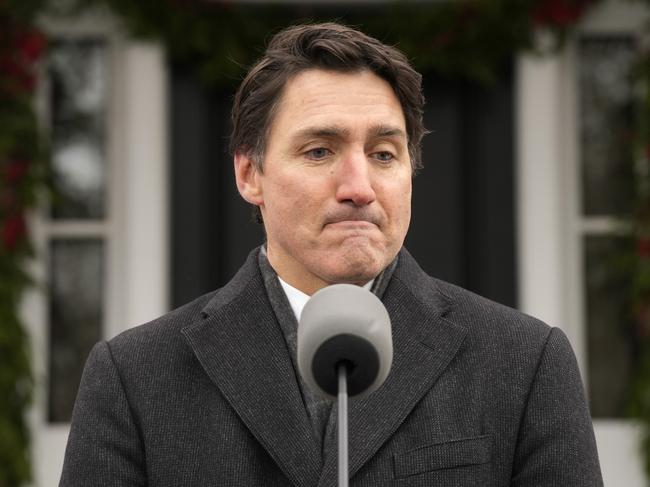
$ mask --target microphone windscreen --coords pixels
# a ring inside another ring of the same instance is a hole
[[[335,398],[338,390],[337,369],[340,364],[345,364],[348,372],[348,393],[350,397],[364,397],[378,389],[389,374],[393,357],[392,336],[390,318],[382,302],[371,292],[361,287],[347,284],[336,284],[322,289],[315,293],[306,304],[301,315],[297,337],[297,351],[298,365],[302,378],[312,390],[326,397]]]

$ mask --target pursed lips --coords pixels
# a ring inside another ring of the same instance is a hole
[[[369,222],[365,220],[341,220],[343,221],[332,222],[327,224],[326,226],[331,226],[344,228],[357,229],[361,229],[370,227],[377,228],[376,224]]]
[[[372,215],[365,214],[359,215],[341,214],[326,219],[324,227],[330,226],[354,229],[361,229],[370,227],[375,228],[379,227],[379,219]]]

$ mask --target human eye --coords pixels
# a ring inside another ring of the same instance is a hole
[[[323,147],[316,147],[318,148],[313,148],[306,151],[305,154],[307,158],[318,161],[326,158],[333,153],[328,149]]]
[[[372,157],[376,160],[384,164],[392,162],[395,158],[394,154],[388,151],[379,151],[372,154]]]

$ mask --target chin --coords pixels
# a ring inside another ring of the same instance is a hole
[[[327,279],[332,283],[337,283],[364,284],[373,279],[387,266],[390,261],[386,262],[385,259],[368,252],[348,252],[336,259],[325,274],[329,274],[330,279]]]

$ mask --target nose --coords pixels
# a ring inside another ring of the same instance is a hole
[[[374,201],[376,197],[371,178],[371,169],[365,155],[364,151],[357,151],[347,154],[341,160],[337,172],[337,188],[336,195],[337,201],[351,203],[357,206],[364,206],[368,205]]]

